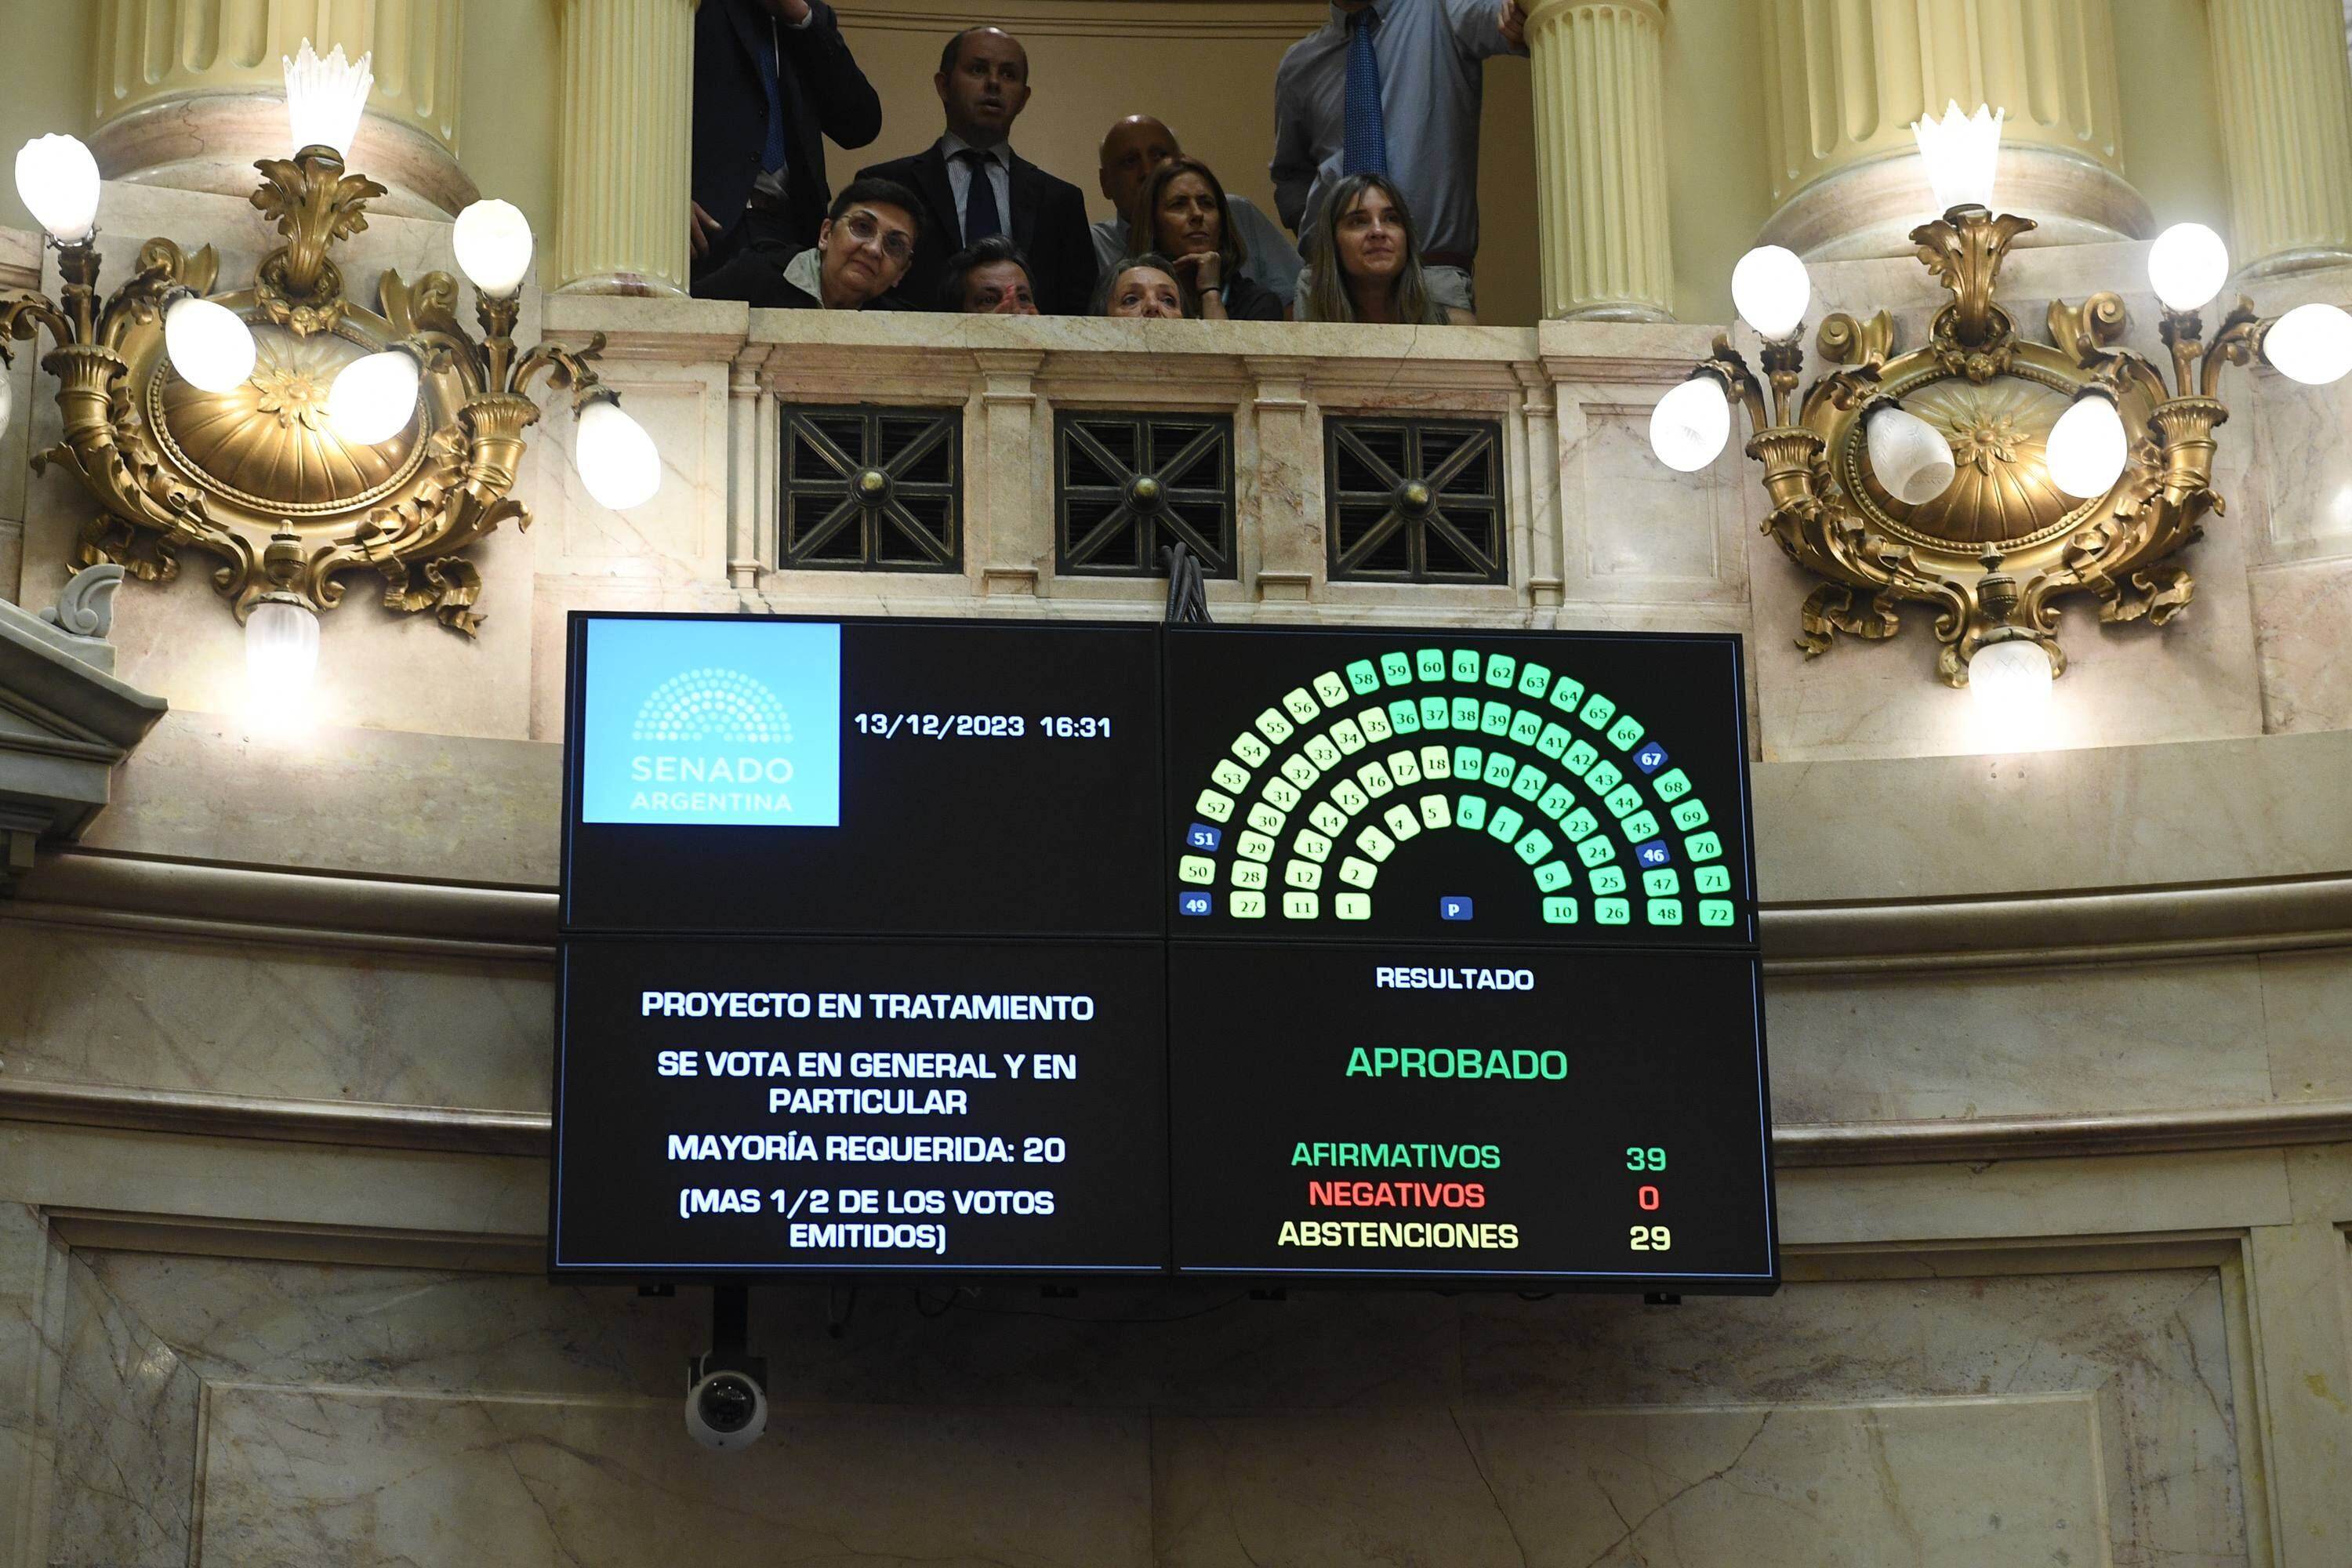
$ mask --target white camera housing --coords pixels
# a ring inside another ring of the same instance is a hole
[[[727,1367],[706,1370],[697,1364],[683,1405],[687,1431],[699,1445],[717,1451],[733,1451],[749,1446],[761,1436],[768,1423],[768,1401],[761,1381],[746,1371]]]

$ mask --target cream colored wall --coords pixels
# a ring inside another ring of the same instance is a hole
[[[1754,0],[1670,0],[1664,47],[1671,234],[1675,268],[1675,314],[1682,321],[1719,322],[1730,320],[1729,275],[1770,213],[1759,61],[1763,46]]]
[[[2147,201],[2158,229],[2184,220],[2205,223],[2228,237],[2230,222],[2226,166],[2221,139],[2208,37],[2207,0],[2126,0],[2119,7],[2116,34],[2126,176]]]
[[[31,220],[16,195],[12,171],[15,150],[33,137],[50,132],[86,134],[90,127],[89,64],[95,38],[96,8],[73,0],[0,0],[0,35],[8,40],[5,61],[0,61],[0,227],[32,227]]]
[[[485,196],[500,197],[522,208],[543,247],[555,232],[558,98],[561,89],[560,0],[474,0],[465,11],[466,70],[461,105],[459,158]]]

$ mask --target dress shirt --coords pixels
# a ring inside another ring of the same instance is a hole
[[[1247,254],[1240,272],[1288,304],[1295,295],[1303,260],[1283,229],[1245,196],[1227,195],[1227,207],[1236,234]],[[1129,253],[1129,224],[1124,217],[1113,216],[1089,226],[1099,270],[1106,271]]]
[[[950,132],[942,135],[937,145],[944,160],[956,210],[958,243],[950,249],[961,248],[967,220],[971,168],[959,154],[974,147]],[[993,146],[979,150],[987,155],[987,172],[995,199],[1003,234],[1010,237],[1014,231],[1010,184],[1010,142],[1001,142]]]
[[[1424,252],[1474,254],[1477,245],[1477,155],[1485,58],[1516,50],[1499,29],[1500,0],[1373,0],[1381,23],[1374,35],[1390,175],[1411,209]],[[1347,15],[1335,5],[1326,26],[1291,47],[1278,68],[1276,87],[1276,154],[1270,169],[1281,218],[1304,238],[1324,189],[1340,178],[1345,138]]]

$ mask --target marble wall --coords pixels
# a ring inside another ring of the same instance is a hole
[[[1119,1290],[1053,1303],[1007,1291],[764,1294],[754,1326],[770,1352],[775,1412],[767,1439],[740,1456],[715,1459],[685,1441],[668,1385],[695,1343],[700,1291],[669,1301],[449,1270],[232,1261],[73,1246],[64,1219],[45,1240],[62,1283],[39,1304],[59,1430],[48,1563],[537,1562],[619,1564],[688,1553],[832,1563],[2245,1563],[2261,1557],[2267,1522],[2250,1513],[2240,1266],[2223,1254],[2038,1255],[2032,1273],[1834,1263],[1769,1301],[1708,1300],[1660,1310],[1621,1302],[1313,1294],[1266,1303],[1229,1292]]]
[[[1762,492],[1736,448],[1702,475],[1668,475],[1647,453],[1648,409],[1708,345],[1708,328],[1567,324],[1438,333],[1163,323],[838,321],[724,305],[526,296],[526,334],[608,335],[604,369],[664,449],[663,496],[623,517],[585,496],[561,406],[542,423],[520,490],[536,519],[478,549],[489,617],[476,642],[383,609],[362,585],[326,618],[318,722],[273,726],[243,710],[239,634],[198,570],[120,595],[118,674],[173,701],[79,847],[43,857],[0,919],[0,1563],[612,1562],[732,1554],[824,1563],[2275,1563],[2336,1568],[2352,1560],[2352,1060],[2340,1021],[2352,986],[2352,686],[2333,614],[2352,588],[2351,396],[2236,374],[2219,480],[2231,505],[2192,553],[2200,598],[2173,627],[2105,629],[2072,610],[2055,750],[1989,756],[1916,622],[1892,645],[1798,654],[1793,610],[1808,587],[1758,530]],[[1155,616],[1163,585],[1059,575],[1051,524],[1054,413],[1081,406],[1228,412],[1235,423],[1242,568],[1209,591],[1218,618],[1736,630],[1748,636],[1787,1286],[1778,1297],[1645,1309],[1627,1300],[1166,1290],[761,1293],[755,1327],[779,1403],[763,1446],[713,1460],[678,1431],[679,1372],[707,1333],[707,1299],[546,1285],[541,1268],[562,621],[579,607]],[[965,570],[925,578],[776,569],[777,410],[820,398],[961,406],[969,510]],[[1323,521],[1322,426],[1333,413],[1438,411],[1496,419],[1510,487],[1508,584],[1401,591],[1329,581]],[[19,353],[19,420],[0,443],[0,590],[37,609],[56,596],[87,506],[65,477],[24,472],[57,419]],[[150,231],[215,240],[234,276],[268,244],[249,208],[197,194],[110,189],[109,268]],[[2034,250],[2012,263],[2014,309],[2138,279],[2139,247]],[[1908,261],[1819,268],[1820,310],[1888,300],[1915,335],[1937,297]],[[449,265],[445,228],[383,217],[352,247],[354,279]],[[2334,295],[2343,278],[2266,284],[2265,306]],[[0,282],[39,253],[0,234]]]

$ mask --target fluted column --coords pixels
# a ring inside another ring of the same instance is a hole
[[[1768,137],[1776,212],[1760,237],[1817,260],[1909,254],[1908,231],[1933,215],[1934,201],[1908,126],[1956,101],[1970,111],[1981,103],[2006,110],[1997,205],[2034,218],[2042,226],[2026,243],[2054,244],[2141,237],[2150,226],[2147,205],[2125,179],[2116,47],[2116,0],[1759,0]]]
[[[1672,269],[1668,226],[1662,77],[1663,0],[1538,0],[1528,7],[1527,35],[1532,59],[1538,163],[1543,310],[1547,317],[1653,321],[1670,320]]]
[[[2245,273],[2270,273],[2352,262],[2352,69],[2346,54],[2346,15],[2335,0],[2210,0],[2209,23],[2223,142],[2230,179],[2232,247]]]
[[[465,0],[405,0],[400,4],[356,4],[350,0],[86,0],[97,14],[97,47],[93,54],[93,151],[108,177],[242,195],[253,190],[255,159],[290,156],[281,62],[308,38],[322,55],[340,45],[351,58],[372,53],[374,86],[349,163],[389,188],[377,210],[417,216],[455,213],[478,194],[457,163]]]
[[[561,289],[568,292],[682,295],[688,285],[693,0],[562,0],[563,98],[559,121],[559,176],[556,253]]]

